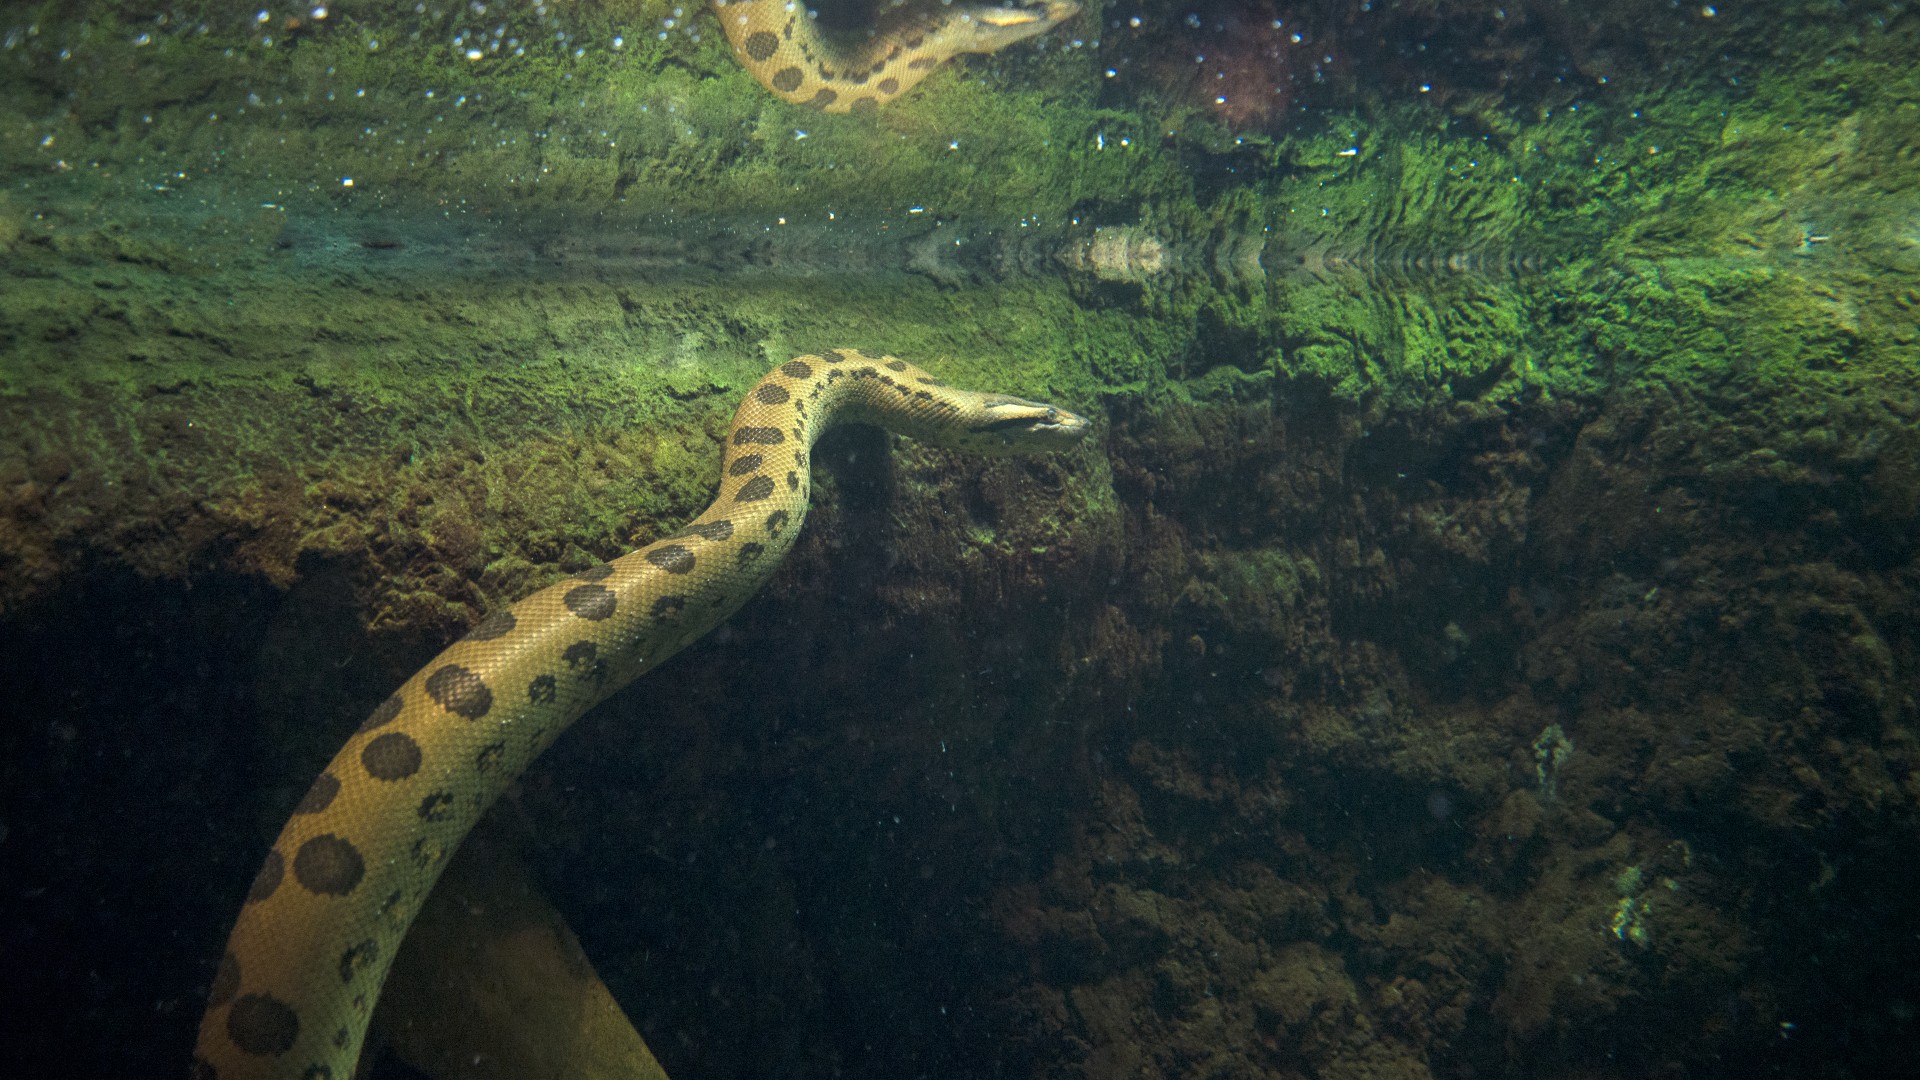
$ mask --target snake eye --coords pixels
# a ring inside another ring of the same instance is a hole
[[[1046,412],[1046,420],[1049,422],[1055,422],[1058,417],[1058,409],[1050,407]]]

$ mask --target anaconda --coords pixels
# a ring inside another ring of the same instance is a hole
[[[990,53],[1048,31],[1080,10],[1076,0],[1041,0],[1004,6],[981,3],[884,4],[871,33],[835,33],[822,30],[813,10],[793,0],[711,0],[724,31],[739,60],[754,77],[782,99],[832,112],[860,111],[892,101],[953,56],[963,53]]]
[[[808,508],[811,448],[824,429],[841,422],[865,422],[933,444],[993,453],[1046,451],[1071,446],[1089,430],[1086,419],[1061,407],[1004,395],[955,389],[902,360],[847,349],[793,358],[766,375],[747,394],[728,430],[716,500],[684,528],[622,557],[587,569],[486,617],[373,710],[299,801],[248,891],[212,986],[195,1050],[195,1080],[348,1080],[354,1073],[365,1032],[396,950],[454,850],[503,789],[578,716],[728,617],[763,585],[791,547]]]

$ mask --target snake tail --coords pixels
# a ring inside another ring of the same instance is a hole
[[[398,952],[370,1027],[363,1058],[381,1044],[424,1077],[444,1080],[669,1080],[665,1072],[595,969],[563,917],[547,901],[518,852],[520,828],[501,820],[498,805],[466,838],[426,900]]]
[[[811,447],[825,428],[839,422],[866,422],[931,443],[994,453],[1066,448],[1086,433],[1087,420],[1059,407],[1008,396],[955,389],[897,358],[839,350],[790,359],[752,386],[726,434],[717,498],[693,522],[644,548],[587,569],[484,618],[374,709],[297,804],[249,889],[217,970],[194,1051],[193,1080],[351,1080],[377,999],[399,945],[457,845],[506,786],[579,715],[724,620],[761,587],[792,545],[808,508]]]
[[[870,33],[824,31],[804,3],[782,0],[712,0],[715,12],[738,59],[755,78],[783,100],[837,113],[870,109],[894,100],[951,57],[963,53],[989,53],[1046,32],[1078,12],[1078,0],[1034,0],[1009,6],[975,3],[884,5]]]

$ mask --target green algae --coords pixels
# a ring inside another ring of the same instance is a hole
[[[631,12],[588,5],[553,11],[345,13],[297,27],[215,5],[176,9],[166,25],[135,9],[40,10],[34,36],[0,54],[1,144],[31,149],[1,165],[0,246],[25,273],[0,301],[9,348],[0,383],[32,441],[74,439],[61,450],[120,482],[152,468],[119,455],[166,452],[166,475],[222,506],[248,506],[269,475],[356,475],[362,488],[390,484],[389,458],[433,459],[461,440],[508,459],[529,429],[588,444],[639,429],[697,441],[713,431],[741,387],[786,354],[846,344],[897,352],[964,382],[1089,404],[1101,398],[1210,400],[1310,390],[1371,411],[1593,395],[1626,385],[1902,376],[1913,368],[1920,215],[1912,149],[1920,125],[1910,17],[1870,34],[1836,21],[1788,59],[1678,76],[1594,53],[1605,79],[1549,88],[1526,101],[1468,92],[1314,112],[1280,135],[1234,142],[1150,103],[1116,108],[1093,67],[1064,49],[1032,49],[953,66],[876,117],[825,116],[772,100],[733,62],[709,15],[650,0]],[[1190,253],[1172,278],[1105,292],[1044,275],[955,284],[891,268],[743,283],[623,281],[615,264],[513,261],[493,275],[429,267],[383,273],[360,248],[403,247],[431,221],[525,222],[529,251],[553,235],[621,233],[721,205],[741,238],[782,228],[998,239],[1028,230],[1044,246],[1089,223],[1138,224]],[[691,508],[710,454],[689,445],[663,473],[617,492],[618,510],[577,510],[578,540],[600,551]],[[324,222],[345,249],[328,258],[281,258],[298,221]],[[1266,275],[1221,271],[1221,252],[1255,238]],[[174,436],[149,431],[154,399],[189,418]],[[487,546],[512,549],[519,520],[484,526]],[[338,526],[316,519],[304,543],[329,550]],[[1246,179],[1218,188],[1207,170],[1229,161]],[[100,418],[75,428],[57,417],[80,402]],[[1759,31],[1731,20],[1709,29],[1714,41]]]
[[[1269,286],[1250,293],[1218,284],[1174,298],[1200,325],[1199,358],[1182,357],[1181,368],[1266,366],[1284,381],[1372,408],[1406,408],[1464,398],[1496,401],[1595,394],[1612,387],[1766,368],[1792,373],[1862,363],[1896,379],[1913,366],[1916,197],[1912,169],[1915,74],[1899,57],[1915,47],[1914,21],[1864,14],[1854,24],[1827,22],[1780,63],[1731,61],[1684,72],[1593,58],[1606,77],[1552,89],[1531,103],[1459,93],[1444,101],[1375,101],[1359,112],[1322,114],[1293,132],[1257,141],[1271,168],[1214,205],[1176,213],[1191,231],[1264,229]],[[1738,37],[1709,30],[1731,52]],[[1769,11],[1759,23],[1792,19]]]
[[[286,582],[301,554],[350,555],[377,541],[447,557],[467,575],[497,564],[519,567],[486,591],[525,589],[529,556],[553,568],[613,552],[697,510],[710,483],[715,436],[741,388],[790,354],[848,345],[903,354],[960,383],[1091,403],[1096,359],[1126,351],[1138,367],[1151,356],[1121,313],[1080,313],[1057,283],[1004,284],[955,292],[891,270],[738,284],[622,281],[616,267],[569,268],[562,251],[528,279],[415,265],[385,271],[368,251],[405,251],[433,220],[530,221],[549,209],[591,221],[555,227],[613,236],[689,208],[725,206],[743,234],[784,226],[906,231],[932,219],[1004,228],[1064,220],[1073,201],[1142,183],[1141,159],[1172,187],[1176,171],[1164,160],[1054,153],[1114,117],[946,72],[879,122],[800,111],[770,98],[741,71],[702,11],[702,36],[625,31],[633,22],[593,7],[544,16],[516,7],[498,23],[526,52],[469,59],[451,41],[458,14],[335,16],[291,30],[211,5],[165,24],[99,7],[78,22],[49,7],[0,71],[12,108],[0,117],[0,141],[34,150],[9,160],[1,239],[23,273],[0,301],[9,358],[0,375],[13,455],[71,462],[52,535],[74,536],[129,491],[150,491],[136,516],[164,513],[169,491],[197,524],[174,532],[189,550],[224,535],[249,567]],[[565,459],[645,432],[646,447],[613,455],[631,467],[584,489]],[[194,557],[140,531],[141,560],[160,571]],[[417,474],[465,490],[431,496],[408,479]],[[403,519],[426,504],[441,527],[423,531]],[[656,26],[670,7],[648,4],[638,25]],[[393,596],[421,596],[418,585],[396,579]],[[519,510],[529,488],[555,495]]]
[[[456,45],[459,14],[389,15],[374,26],[342,15],[277,41],[245,20],[208,32],[103,16],[60,26],[60,59],[26,63],[28,78],[9,80],[8,92],[36,93],[37,101],[6,121],[11,144],[48,143],[27,168],[113,145],[121,153],[138,148],[157,176],[170,165],[319,188],[354,179],[341,198],[449,199],[455,204],[627,204],[639,213],[720,205],[744,214],[921,204],[949,214],[1028,215],[1055,221],[1083,197],[1148,198],[1179,187],[1173,162],[1144,145],[1128,155],[1083,153],[1100,128],[1126,126],[1130,118],[1039,91],[945,73],[876,119],[824,115],[773,100],[738,67],[703,9],[675,33],[648,34],[670,5],[648,2],[630,22],[591,7],[537,18],[528,7],[501,16],[501,32],[532,47],[522,56],[485,48],[470,61]],[[107,72],[135,77],[94,83]],[[67,96],[84,80],[87,94]]]

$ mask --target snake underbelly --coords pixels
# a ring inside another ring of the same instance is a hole
[[[402,938],[453,850],[501,791],[568,725],[595,703],[699,637],[735,610],[766,581],[792,544],[809,504],[808,454],[821,429],[838,419],[866,420],[915,436],[953,443],[1006,438],[1007,420],[982,419],[982,405],[1058,411],[1031,402],[954,390],[900,360],[845,351],[790,360],[753,386],[729,428],[716,501],[685,528],[626,556],[587,569],[481,621],[372,712],[299,802],[252,885],[218,969],[196,1047],[195,1080],[350,1080],[384,978]],[[1074,439],[1085,422],[1061,411]]]

